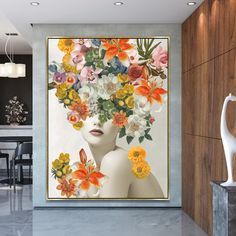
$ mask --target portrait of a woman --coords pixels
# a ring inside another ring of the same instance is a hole
[[[48,123],[49,129],[48,136],[48,187],[49,199],[93,198],[102,199],[163,199],[168,197],[168,159],[167,155],[168,137],[168,111],[167,106],[168,102],[168,40],[164,38],[158,39],[118,39],[50,39],[49,43],[48,88]]]

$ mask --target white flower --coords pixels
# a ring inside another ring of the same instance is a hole
[[[102,78],[98,79],[98,96],[104,99],[110,99],[110,98],[113,93],[114,95],[116,91],[120,86],[120,84],[117,79],[113,74],[109,74],[108,76],[104,75],[103,74]]]
[[[148,101],[146,97],[142,96],[134,96],[134,114],[136,114],[140,116],[146,116],[150,113],[151,109],[151,105]]]
[[[139,56],[137,52],[137,49],[134,49],[127,52],[129,59],[129,60],[131,64],[138,64],[139,62]]]
[[[126,135],[134,137],[134,136],[139,137],[144,135],[145,134],[146,126],[146,120],[144,118],[137,115],[130,115],[128,119],[128,123],[125,128],[126,128]]]
[[[79,90],[78,92],[81,99],[81,100],[89,102],[93,102],[97,100],[97,92],[94,86],[95,85],[89,84],[85,85],[83,85]]]

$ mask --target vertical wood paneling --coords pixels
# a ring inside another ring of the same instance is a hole
[[[220,122],[221,112],[224,100],[226,96],[230,93],[236,95],[236,48],[214,59],[214,71],[215,77],[214,75],[213,97],[214,95],[213,104],[213,112],[214,116],[212,120],[212,131],[209,136],[217,138],[220,138]],[[227,116],[228,127],[231,132],[236,136],[236,106],[235,102],[228,103]]]
[[[220,119],[223,102],[225,98],[230,92],[236,95],[236,0],[205,0],[201,6],[182,24],[182,48],[183,64],[182,69],[183,73],[182,80],[182,176],[182,203],[184,211],[188,214],[210,235],[212,235],[212,194],[210,185],[210,181],[215,180],[221,181],[226,180],[226,168],[223,148],[220,136]],[[229,130],[236,136],[236,103],[231,102],[228,107],[227,113]],[[236,179],[236,170],[234,176]]]
[[[183,129],[184,133],[190,134],[194,135],[207,136],[211,133],[212,129],[212,123],[213,115],[212,111],[213,109],[212,105],[213,95],[214,73],[214,64],[211,60],[210,62],[202,64],[202,66],[197,67],[183,74],[182,81],[182,92],[183,100],[182,98],[183,116]]]
[[[185,72],[201,64],[213,59],[218,56],[236,47],[236,0],[205,0],[199,7],[182,25],[182,44],[183,42],[182,54],[185,61],[182,66],[182,71]]]
[[[209,11],[210,9],[209,18],[209,42],[211,42],[211,46],[209,48],[209,59],[220,55],[236,47],[236,0],[209,0]]]
[[[198,65],[208,60],[208,36],[209,38],[208,29],[208,4],[206,0],[197,10],[183,23],[182,30],[182,41],[183,45],[182,49],[183,57],[185,58],[185,62],[182,67],[183,72],[185,72]]]

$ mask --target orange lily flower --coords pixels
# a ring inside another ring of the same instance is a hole
[[[105,59],[109,61],[110,60],[114,57],[116,56],[120,59],[119,60],[124,62],[125,61],[128,59],[128,55],[126,51],[129,50],[133,49],[133,47],[129,42],[128,44],[129,39],[113,39],[109,40],[105,39],[101,39],[102,43],[103,41],[103,46],[106,50]]]
[[[100,179],[106,176],[105,175],[98,171],[96,171],[94,166],[92,165],[91,165],[90,161],[87,161],[87,156],[84,150],[85,149],[81,149],[80,154],[80,158],[81,162],[78,166],[78,170],[77,170],[72,173],[72,176],[74,179],[78,179],[82,181],[80,185],[80,188],[83,190],[88,191],[90,187],[91,184],[97,187],[98,189],[100,186],[99,179]]]
[[[64,177],[60,178],[58,178],[59,185],[57,187],[58,190],[61,190],[61,194],[62,196],[66,195],[67,198],[70,198],[72,196],[76,196],[77,190],[77,185],[76,187],[77,181],[78,180],[75,180],[71,179],[67,180],[64,175]]]
[[[167,93],[167,91],[165,89],[158,87],[156,82],[153,82],[149,83],[145,80],[141,80],[141,85],[137,88],[135,89],[135,93],[138,95],[145,96],[150,103],[154,102],[152,101],[154,100],[161,104],[163,103],[163,99],[161,95],[163,95]]]
[[[83,102],[79,101],[77,102],[72,102],[72,103],[68,108],[72,110],[73,111],[77,112],[79,116],[80,117],[84,120],[86,120],[86,119],[89,114],[89,109],[86,103],[87,102]]]
[[[94,169],[90,167],[87,169],[81,164],[80,163],[79,167],[80,168],[72,173],[72,177],[75,179],[78,179],[82,181],[80,185],[80,188],[83,190],[88,191],[90,187],[91,184],[94,185],[99,188],[100,186],[99,179],[104,177],[104,176],[101,172],[95,171],[94,170]]]

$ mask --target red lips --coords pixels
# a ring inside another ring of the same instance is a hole
[[[94,129],[89,132],[90,133],[94,136],[100,136],[104,134],[102,130],[98,129]]]

